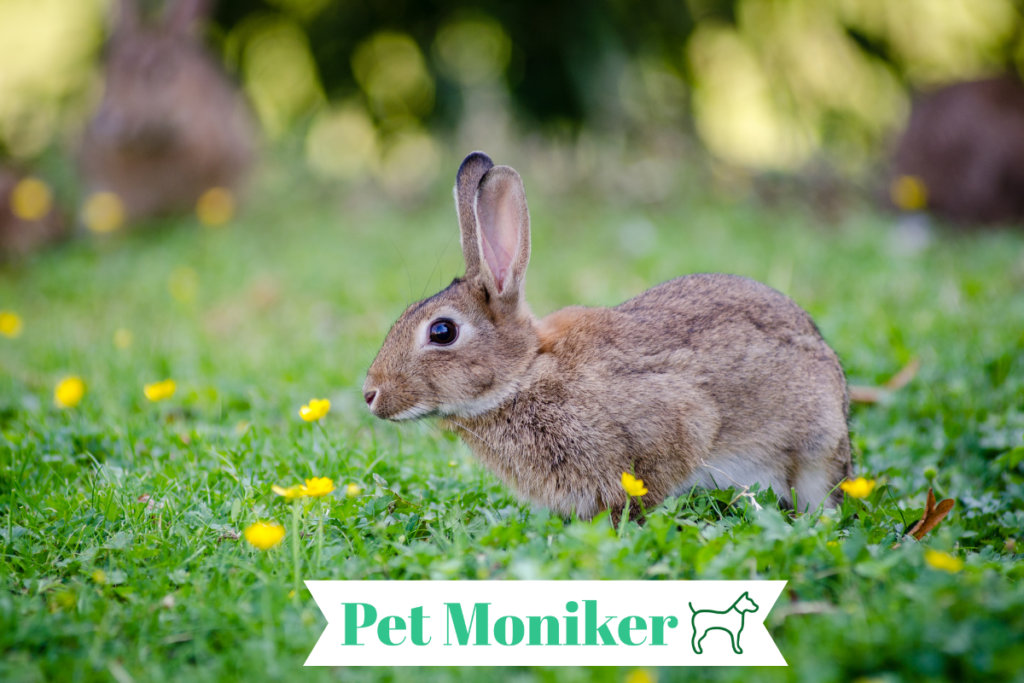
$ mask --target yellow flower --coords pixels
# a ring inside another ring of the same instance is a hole
[[[330,410],[331,404],[329,399],[311,399],[309,403],[301,407],[299,411],[300,417],[305,421],[310,422],[318,420],[324,417]]]
[[[868,480],[862,477],[859,477],[852,481],[846,480],[839,485],[841,489],[853,498],[862,499],[868,496],[873,490],[876,484],[875,480]]]
[[[349,483],[346,488],[346,495],[349,497],[354,497],[358,496],[361,492],[361,488],[358,484],[354,483]]]
[[[952,573],[958,573],[963,569],[964,563],[962,560],[947,553],[935,550],[927,550],[924,557],[927,564],[936,569]]]
[[[643,481],[626,472],[622,472],[622,486],[629,496],[642,496],[648,493],[648,489],[644,486]]]
[[[235,203],[233,195],[230,190],[222,187],[213,187],[204,192],[199,198],[196,205],[197,218],[205,225],[213,227],[223,225],[232,219],[235,211]]]
[[[52,193],[49,187],[42,181],[33,177],[27,177],[17,183],[10,196],[10,207],[13,214],[20,219],[28,221],[36,221],[46,216],[50,211],[52,204]]]
[[[281,525],[274,522],[256,522],[245,529],[244,534],[247,541],[252,545],[261,550],[267,550],[278,544],[283,538],[285,534],[285,530]]]
[[[86,202],[82,212],[83,222],[88,229],[96,233],[109,233],[118,229],[125,222],[125,207],[119,196],[111,192],[99,192],[90,196]]]
[[[657,683],[657,675],[648,670],[644,669],[634,669],[625,676],[624,683]]]
[[[305,497],[307,494],[305,487],[301,485],[297,484],[286,488],[276,485],[272,485],[272,491],[278,495],[286,498],[290,500],[297,498]]]
[[[277,494],[290,500],[303,497],[321,497],[327,495],[335,490],[334,483],[330,478],[325,477],[315,478],[305,480],[305,485],[297,484],[286,488],[276,485],[272,485],[272,491]]]
[[[95,569],[91,574],[91,579],[98,584],[105,584],[107,581],[107,577],[104,571],[100,569]]]
[[[153,402],[160,401],[172,397],[176,390],[176,383],[172,378],[161,381],[145,385],[144,392],[147,399]]]
[[[838,546],[838,542],[836,541],[828,541],[826,544],[827,547],[836,547]]]
[[[54,393],[54,403],[57,408],[73,408],[77,406],[85,395],[86,388],[83,380],[76,376],[70,376],[63,379],[56,385]]]
[[[128,348],[132,345],[134,339],[133,334],[129,329],[121,328],[115,331],[113,338],[114,345],[119,349],[124,350]]]
[[[21,317],[16,313],[9,311],[0,311],[0,335],[10,338],[15,338],[21,335],[23,327],[23,322]]]
[[[315,478],[306,480],[304,488],[307,496],[314,497],[321,497],[326,495],[335,490],[334,483],[330,478],[325,477]]]

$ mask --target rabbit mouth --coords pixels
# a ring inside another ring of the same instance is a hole
[[[430,416],[435,410],[423,405],[418,404],[393,415],[386,417],[389,421],[399,422],[402,421],[408,421]]]

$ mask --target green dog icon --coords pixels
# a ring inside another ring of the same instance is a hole
[[[725,631],[730,635],[732,648],[735,654],[742,654],[743,650],[740,645],[740,637],[744,627],[745,616],[746,612],[756,612],[759,608],[745,591],[730,607],[723,611],[707,610],[695,610],[690,602],[689,606],[692,613],[692,625],[694,630],[692,642],[692,648],[696,654],[703,654],[701,643],[710,631],[717,629]]]

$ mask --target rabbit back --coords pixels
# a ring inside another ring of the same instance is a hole
[[[850,460],[845,379],[840,364],[805,311],[787,297],[753,280],[727,274],[689,275],[664,283],[613,309],[569,307],[537,321],[538,359],[521,378],[515,399],[492,413],[473,418],[447,418],[448,427],[462,434],[477,455],[519,492],[560,512],[589,517],[606,508],[619,508],[626,502],[619,481],[622,472],[631,472],[646,482],[648,507],[700,483],[710,487],[769,485],[787,503],[802,507],[837,501],[833,489],[849,474]]]

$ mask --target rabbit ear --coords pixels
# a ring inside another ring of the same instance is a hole
[[[495,165],[490,158],[482,152],[472,152],[463,161],[457,173],[454,191],[460,227],[460,240],[464,256],[467,277],[471,277],[479,272],[480,250],[476,224],[475,207],[477,190],[483,175]]]
[[[496,295],[503,299],[520,300],[530,253],[530,222],[524,187],[520,175],[509,166],[496,166],[486,173],[480,183],[476,199],[476,214],[481,256],[481,271]]]
[[[172,32],[187,33],[191,31],[197,22],[206,18],[210,13],[212,0],[174,0],[168,4],[163,25]]]

